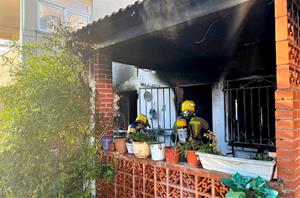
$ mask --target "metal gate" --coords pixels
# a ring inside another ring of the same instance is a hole
[[[164,141],[169,144],[171,142],[170,137],[173,126],[177,116],[176,111],[175,100],[175,96],[172,88],[168,87],[146,87],[139,89],[138,106],[138,114],[142,113],[146,115],[149,119],[150,129],[151,135],[153,138],[153,140]]]

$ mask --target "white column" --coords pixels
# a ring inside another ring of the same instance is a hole
[[[225,124],[225,111],[224,106],[225,108],[224,97],[223,86],[223,82],[216,82],[212,87],[212,105],[213,127],[213,131],[215,132],[217,140],[217,148],[222,151],[222,154],[227,154],[225,153],[232,152],[227,148],[227,144],[225,141],[225,135],[226,131]]]

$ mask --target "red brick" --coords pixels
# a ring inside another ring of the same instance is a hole
[[[105,93],[101,92],[98,88],[96,91],[97,91],[96,100],[105,99],[112,99],[113,98],[113,94],[109,93]]]
[[[278,148],[276,151],[277,157],[284,159],[288,159],[293,160],[297,157],[297,155],[299,152],[299,148],[292,150],[282,150]]]
[[[294,128],[294,124],[293,120],[276,120],[276,129],[280,129],[293,130]]]
[[[276,142],[276,147],[279,149],[285,149],[292,150],[297,148],[300,144],[300,139],[298,140],[289,140],[281,139],[277,139]]]
[[[98,83],[107,84],[112,84],[112,79],[108,80],[110,79],[99,79],[95,82],[98,84]]]
[[[283,158],[277,157],[277,165],[281,166],[279,167],[284,167],[284,169],[289,169],[294,170],[299,167],[298,166],[298,165],[300,161],[300,159],[296,160],[296,161],[293,159],[291,160]],[[281,169],[280,170],[281,172]]]
[[[290,110],[276,110],[275,115],[276,115],[276,119],[293,119],[294,117],[294,111]]]
[[[96,83],[96,89],[106,88],[106,84],[102,83]]]
[[[283,182],[287,188],[291,189],[295,189],[299,188],[300,184],[300,177],[296,178],[298,179],[292,180],[283,180]],[[298,195],[297,197],[299,197]]]
[[[105,89],[98,89],[97,92],[104,93],[112,93],[112,90],[111,89],[107,89],[103,88]]]
[[[277,165],[278,167],[281,171],[280,170],[277,174],[278,178],[285,179],[287,179],[292,180],[295,176],[294,172],[293,170],[289,170],[283,169],[286,167],[281,167],[281,165],[279,164]]]
[[[294,95],[294,92],[290,90],[277,90],[275,93],[275,99],[278,100],[292,100]]]
[[[108,103],[106,102],[111,102],[111,104],[113,100],[111,99],[103,98],[102,97],[101,102]]]
[[[280,65],[284,65],[289,64],[289,50],[288,41],[279,41],[281,42],[276,42],[276,60],[277,66]]]
[[[276,129],[276,138],[279,139],[283,139],[290,140],[294,138],[294,134],[293,130],[279,130],[277,127]]]
[[[288,38],[288,21],[287,17],[280,17],[275,19],[276,36],[276,41],[280,41],[287,40]]]
[[[275,104],[276,108],[276,109],[287,110],[292,110],[293,108],[293,104],[294,104],[293,100],[276,100]]]
[[[287,0],[275,0],[275,17],[287,16]]]
[[[288,65],[280,65],[282,66],[277,66],[277,87],[280,91],[280,89],[285,89],[290,88],[290,70]]]

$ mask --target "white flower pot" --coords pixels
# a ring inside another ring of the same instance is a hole
[[[151,156],[152,160],[156,160],[157,161],[166,159],[165,158],[165,144],[163,143],[159,143],[155,144],[150,144]]]
[[[128,154],[134,154],[133,145],[133,143],[126,142],[126,146],[127,148]]]
[[[196,153],[199,157],[202,165],[204,169],[212,170],[232,174],[239,172],[241,175],[246,176],[254,177],[259,176],[263,178],[269,182],[272,178],[276,162],[275,160],[271,161],[265,161],[249,159],[237,158],[225,156],[211,154],[199,152]]]

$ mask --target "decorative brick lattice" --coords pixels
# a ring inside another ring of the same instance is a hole
[[[169,184],[176,185],[176,186],[180,186],[180,182],[181,176],[180,171],[174,170],[169,170],[168,178],[169,180]]]
[[[180,188],[170,187],[169,185],[169,194],[168,194],[170,198],[177,198],[181,197],[180,190]]]
[[[135,163],[134,166],[134,173],[135,175],[143,177],[143,164],[141,163]]]
[[[167,176],[166,173],[166,169],[158,167],[157,166],[156,170],[155,174],[156,172],[156,178],[157,182],[161,182],[166,183]]]
[[[183,174],[182,178],[183,180],[183,185],[182,183],[183,187],[184,187],[191,190],[195,190],[196,185],[195,176],[196,175],[192,175],[184,173]]]
[[[167,194],[166,185],[161,184],[157,184],[157,197],[166,198],[167,196]]]
[[[155,189],[154,185],[154,181],[145,180],[145,193],[152,195],[154,195]]]
[[[219,197],[225,198],[224,194],[225,195],[228,191],[228,188],[218,180],[212,180],[214,181],[214,185],[215,195]]]
[[[212,180],[211,178],[197,177],[197,190],[198,194],[199,194],[203,196],[208,196],[208,197],[212,195]]]
[[[125,184],[126,188],[130,188],[133,189],[133,176],[131,175],[125,174]]]
[[[196,194],[195,193],[183,190],[183,196],[181,197],[195,198],[196,198]]]
[[[113,156],[116,158],[116,174],[114,183],[106,184],[100,181],[98,185],[98,192],[97,196],[103,198],[115,197],[116,198],[130,197],[137,198],[179,198],[183,197],[192,198],[206,197],[208,198],[213,197],[224,198],[228,189],[217,179],[222,177],[215,172],[214,173],[198,168],[187,167],[178,164],[174,165],[163,162],[156,162],[146,159],[138,159],[133,156],[119,155],[111,153],[106,153],[107,156]],[[111,158],[106,157],[107,160]]]
[[[154,173],[153,175],[154,171],[154,166],[153,166],[149,164],[148,164],[146,165],[145,166],[145,177],[146,179],[150,179],[153,180],[154,178]]]
[[[143,178],[141,177],[135,177],[134,180],[134,184],[135,184],[134,188],[137,190],[138,190],[142,191],[143,189]]]
[[[133,169],[134,165],[132,161],[125,160],[124,163],[125,161],[125,167],[126,173],[131,174],[133,174]]]
[[[300,85],[300,4],[298,0],[289,0],[288,3],[287,13],[288,21],[288,34],[287,38],[288,40],[288,54],[290,69],[290,84],[299,87]]]

